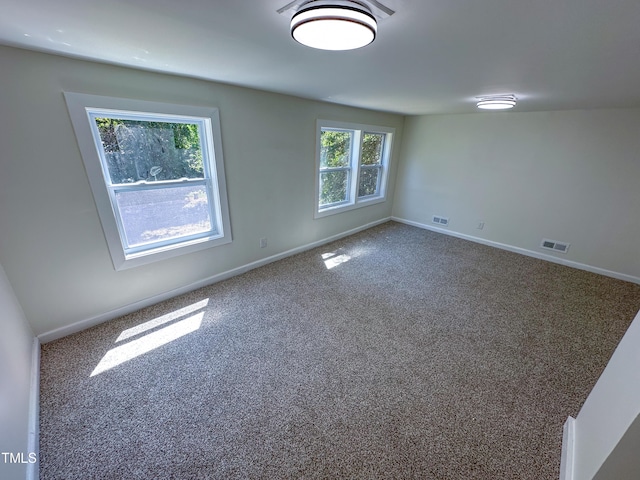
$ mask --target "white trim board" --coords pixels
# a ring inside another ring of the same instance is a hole
[[[204,279],[176,289],[141,300],[93,317],[76,322],[70,325],[58,328],[38,335],[40,342],[45,343],[59,339],[121,316],[128,314],[163,301],[233,277],[262,266],[282,259],[323,245],[373,227],[389,221],[392,217],[387,217],[332,236],[273,255]]]
[[[493,241],[482,238],[456,232],[446,229],[428,225],[397,217],[392,216],[391,220],[424,229],[448,235],[481,244],[540,259],[586,271],[603,275],[625,281],[640,284],[640,277],[630,275],[601,268],[577,262],[555,257],[550,255],[514,246]]]
[[[39,463],[40,459],[39,450],[39,408],[40,364],[40,342],[38,338],[34,338],[32,349],[32,360],[30,376],[30,388],[29,407],[27,452],[36,454],[37,462],[27,464],[26,480],[39,480]]]
[[[566,421],[563,427],[563,434],[560,473],[560,480],[573,480],[574,476],[574,466],[575,444],[575,425],[576,421],[573,417],[569,416]]]

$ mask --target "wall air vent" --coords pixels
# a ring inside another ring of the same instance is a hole
[[[432,222],[436,224],[443,225],[448,225],[449,221],[449,219],[444,217],[437,216],[433,216]]]
[[[555,241],[553,240],[543,239],[541,244],[541,248],[555,251],[561,253],[567,253],[570,245],[569,243]]]

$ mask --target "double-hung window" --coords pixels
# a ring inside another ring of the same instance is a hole
[[[173,105],[70,93],[65,96],[114,265],[116,269],[126,268],[220,244],[229,243],[231,239],[222,154],[218,110],[213,108]]]
[[[318,120],[317,126],[316,181],[316,218],[384,201],[386,197],[386,187],[394,129],[385,127]]]

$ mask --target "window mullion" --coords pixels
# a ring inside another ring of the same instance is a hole
[[[207,185],[207,178],[202,178],[200,179],[187,179],[175,181],[157,181],[151,182],[129,183],[112,184],[108,185],[108,188],[118,191],[125,191],[146,190],[168,188],[174,188],[189,185]]]
[[[362,134],[362,130],[354,130],[354,142],[353,140],[354,147],[352,152],[351,165],[352,169],[350,181],[350,191],[353,199],[351,203],[355,204],[358,200],[358,189],[360,174],[360,162],[361,156],[363,135]]]
[[[324,172],[344,171],[348,171],[352,168],[349,166],[347,167],[322,167],[318,170],[321,172],[326,173]]]

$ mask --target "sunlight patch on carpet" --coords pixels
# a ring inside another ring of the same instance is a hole
[[[144,332],[150,330],[166,323],[168,323],[181,317],[204,308],[208,305],[209,299],[207,298],[199,302],[194,303],[186,307],[179,309],[167,314],[123,331],[116,340],[116,343],[132,337]]]
[[[114,348],[107,352],[93,371],[90,376],[92,377],[115,367],[135,358],[158,348],[199,329],[204,316],[204,311],[180,321],[125,344]]]
[[[333,252],[328,252],[330,253],[325,253],[321,255],[327,269],[331,269],[337,266],[350,260],[352,258],[348,255],[344,254],[337,255]]]

